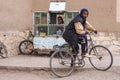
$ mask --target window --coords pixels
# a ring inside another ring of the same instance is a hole
[[[40,13],[42,12],[35,12],[35,17],[34,15],[35,21],[34,19],[35,23],[36,24],[47,24],[47,13],[45,12]]]
[[[73,17],[74,17],[80,13],[78,12],[73,12]]]
[[[68,18],[72,18],[72,12],[69,12],[68,14]]]
[[[64,29],[64,25],[63,24],[61,25],[49,25],[49,35],[54,35],[52,36],[57,35],[62,36]]]
[[[47,34],[47,12],[35,12],[34,15],[34,32],[36,36],[46,36]]]
[[[36,37],[37,36],[46,36],[47,34],[47,26],[34,26],[35,28],[34,29]]]
[[[68,12],[67,15],[67,25],[77,14],[78,16],[79,12]]]
[[[35,23],[35,24],[39,24],[40,22],[40,13],[36,12],[35,15],[35,21],[34,19]]]
[[[47,13],[41,13],[41,24],[47,24]]]
[[[65,13],[67,12],[63,13],[65,12],[61,13],[54,13],[40,12],[34,12],[34,21],[33,19],[34,23],[34,34],[37,36],[51,36],[58,35],[62,35],[64,31],[67,24],[78,14],[80,13],[78,12],[69,12]]]

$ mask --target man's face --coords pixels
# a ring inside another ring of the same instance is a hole
[[[82,15],[84,19],[85,17],[85,20],[88,16],[88,12],[87,11],[83,11]]]

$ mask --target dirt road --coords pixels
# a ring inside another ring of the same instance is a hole
[[[120,80],[120,67],[113,67],[107,71],[98,71],[92,68],[87,69],[83,68],[76,71],[70,76],[69,77],[59,78],[56,77],[51,75],[50,71],[16,71],[4,70],[0,70],[0,80]]]

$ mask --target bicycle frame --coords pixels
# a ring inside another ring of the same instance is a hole
[[[88,48],[92,48],[94,45],[93,38],[92,40],[91,34],[93,34],[93,32],[89,32],[91,33],[88,33],[88,35],[90,39],[88,41],[89,43]]]
[[[91,34],[95,34],[93,32],[89,32],[91,33],[88,33],[88,35],[90,39],[88,40],[89,42],[88,49],[91,50],[93,48],[93,51],[98,59],[102,58],[97,54],[97,51],[94,47],[95,46],[93,40],[91,36]]]

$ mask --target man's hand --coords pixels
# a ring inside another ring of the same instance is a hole
[[[99,31],[95,30],[94,33],[97,34],[98,32]]]

